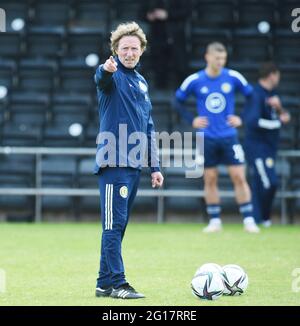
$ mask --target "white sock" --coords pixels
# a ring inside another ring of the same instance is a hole
[[[221,219],[219,218],[211,218],[209,222],[209,224],[217,225],[221,225],[222,223]]]
[[[245,218],[244,219],[244,224],[247,224],[245,225],[250,224],[256,224],[254,218],[252,217],[247,217]]]

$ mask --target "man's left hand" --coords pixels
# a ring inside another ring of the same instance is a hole
[[[274,109],[279,112],[282,111],[282,105],[279,97],[277,96],[273,96],[269,98],[268,97],[267,104],[269,105]]]
[[[159,172],[154,172],[151,174],[152,184],[152,188],[158,188],[162,187],[164,179],[163,175]]]
[[[279,116],[280,121],[284,124],[285,124],[289,123],[291,118],[289,113],[287,112],[282,112]]]

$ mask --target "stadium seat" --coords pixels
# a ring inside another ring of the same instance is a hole
[[[21,122],[26,122],[32,125],[42,125],[46,121],[46,117],[48,106],[48,96],[46,95],[31,93],[23,93],[13,93],[10,100],[8,108],[9,119],[14,122],[23,123]]]
[[[107,33],[107,27],[109,23],[110,15],[110,3],[105,0],[97,0],[99,1],[91,0],[76,0],[74,6],[75,10],[74,25],[84,26],[91,27],[98,27],[103,29],[104,33]]]
[[[298,64],[280,64],[279,66],[281,73],[281,79],[279,87],[279,91],[287,96],[296,96],[299,94],[300,82],[299,76],[300,72],[300,65]]]
[[[262,34],[258,33],[255,29],[238,29],[234,31],[233,40],[233,55],[231,59],[238,62],[261,62],[269,60],[272,58],[272,49],[271,34]]]
[[[299,52],[300,43],[299,34],[294,32],[290,29],[277,29],[274,34],[274,55],[277,62],[284,63],[299,63],[300,59],[300,50]]]
[[[138,21],[140,17],[141,11],[140,13],[141,7],[141,5],[139,1],[129,0],[112,0],[112,6],[114,14],[113,16],[115,20],[122,21],[122,22],[129,21]]]
[[[79,93],[83,94],[95,93],[95,86],[94,79],[95,69],[87,66],[84,61],[76,60],[62,60],[60,71],[60,85],[59,90],[70,93],[75,93],[81,92]]]
[[[34,57],[41,57],[60,58],[64,53],[64,46],[63,42],[64,36],[65,31],[63,27],[50,27],[41,26],[37,27],[29,27],[26,40],[27,48],[27,56],[31,58]]]
[[[59,0],[50,1],[44,0],[39,0],[34,2],[34,16],[32,20],[32,24],[42,26],[63,26],[67,25],[71,16],[71,9],[72,1],[70,0],[59,1]]]
[[[237,12],[236,8],[235,1],[215,0],[211,1],[205,0],[207,1],[196,1],[194,5],[193,11],[192,22],[192,28],[202,27],[206,28],[210,27],[212,28],[221,27],[230,28],[236,24],[237,20]]]
[[[104,40],[103,31],[99,28],[73,27],[69,29],[68,36],[67,41],[68,39],[68,57],[85,57],[89,54],[93,53],[98,55],[100,57],[104,57],[102,47]]]
[[[41,146],[41,126],[36,125],[26,122],[5,122],[2,129],[1,145],[4,146]],[[35,118],[35,116],[31,116],[31,118]]]
[[[81,135],[77,137],[74,137],[69,134],[69,128],[71,124],[70,122],[60,122],[58,123],[47,124],[45,128],[43,134],[43,144],[44,146],[55,147],[77,147],[81,145],[83,136]]]
[[[71,156],[58,156],[53,155],[49,156],[44,156],[42,160],[42,166],[41,164],[43,178],[42,179],[42,186],[46,188],[71,188],[74,186],[74,182],[76,173],[76,158]],[[43,211],[47,211],[49,212],[56,211],[54,212],[61,211],[73,214],[74,216],[74,199],[70,196],[46,196],[48,195],[42,197],[42,203]]]
[[[18,89],[22,91],[27,91],[36,92],[44,94],[48,94],[53,89],[55,81],[54,77],[57,72],[56,62],[42,59],[37,60],[33,59],[25,59],[20,62],[18,70]]]
[[[203,178],[186,178],[186,170],[183,166],[183,168],[170,167],[171,168],[164,168],[164,172],[166,176],[164,188],[172,190],[180,189],[195,190],[199,190],[203,189]],[[192,213],[200,217],[203,212],[202,202],[199,198],[195,197],[188,197],[184,196],[182,197],[169,197],[165,199],[166,208],[168,212],[179,213]]]
[[[277,22],[278,18],[276,14],[276,1],[270,0],[261,1],[255,0],[248,0],[244,1],[238,1],[238,18],[239,16],[238,22],[239,26],[256,28],[258,23],[262,21],[266,21],[273,25]]]
[[[297,0],[287,0],[283,1],[278,1],[278,6],[279,22],[279,26],[282,28],[287,29],[291,29],[292,21],[297,17],[292,17],[292,10],[295,8],[299,8],[299,1]]]
[[[52,119],[55,123],[64,122],[71,124],[74,123],[86,124],[90,117],[90,99],[88,96],[78,95],[68,95],[66,94],[60,95],[57,94],[52,97],[51,110],[52,115]]]
[[[23,39],[22,34],[17,32],[8,31],[4,33],[0,33],[0,45],[1,43],[0,50],[0,57],[12,59],[12,58],[16,59],[23,53],[24,47]]]
[[[14,77],[16,73],[16,64],[13,60],[9,60],[1,59],[0,57],[0,86],[6,86],[7,88],[11,88],[14,82]]]
[[[34,156],[28,155],[17,155],[13,154],[9,155],[0,154],[0,188],[19,188],[34,187],[34,168],[35,160]],[[20,195],[16,196],[12,195],[0,195],[0,205],[2,212],[4,209],[6,213],[13,211],[19,211],[24,214],[33,210],[34,204],[34,198],[31,196]]]
[[[22,18],[25,22],[29,19],[30,15],[30,1],[11,0],[11,1],[4,0],[0,0],[0,8],[4,8],[6,15],[6,28],[7,32],[12,30],[11,23],[14,19],[18,18]]]
[[[84,145],[88,147],[96,147],[96,141],[99,130],[99,127],[98,118],[93,121],[92,121],[86,126],[85,131],[85,136]]]
[[[191,39],[191,48],[190,59],[189,64],[190,68],[199,70],[204,67],[205,63],[204,62],[204,56],[206,48],[208,44],[215,41],[223,43],[226,46],[229,57],[231,54],[231,32],[226,29],[219,30],[221,29],[201,28],[196,28],[192,30]]]

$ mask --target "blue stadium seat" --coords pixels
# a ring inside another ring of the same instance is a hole
[[[236,6],[235,1],[217,0],[206,0],[204,1],[195,1],[193,10],[192,21],[192,29],[199,27],[206,28],[210,27],[213,28],[220,27],[224,27],[229,28],[235,25],[238,19]]]
[[[27,56],[31,58],[34,57],[41,57],[60,58],[64,53],[64,46],[63,42],[65,31],[63,27],[50,27],[41,26],[37,27],[29,27],[26,40],[27,48]]]
[[[273,25],[278,22],[278,17],[276,14],[276,1],[270,0],[261,1],[255,0],[244,0],[242,1],[238,1],[238,13],[239,18],[238,20],[239,26],[256,28],[258,23],[262,21],[266,21]]]
[[[279,87],[279,92],[280,90],[281,94],[298,96],[299,95],[300,83],[299,74],[300,76],[300,65],[298,64],[280,64],[279,66],[281,73],[281,79]]]
[[[16,63],[12,60],[6,59],[8,60],[2,59],[0,59],[0,86],[6,86],[7,88],[11,88],[14,82],[14,77],[16,74]]]
[[[262,34],[258,33],[255,29],[238,29],[234,31],[233,42],[233,55],[231,59],[238,62],[261,62],[266,61],[271,59],[273,54],[272,49],[272,40],[270,34]]]
[[[65,92],[74,93],[79,93],[86,94],[90,93],[95,92],[95,86],[94,79],[95,69],[87,66],[84,61],[76,60],[70,60],[64,59],[66,60],[62,60],[59,73],[60,73],[60,85],[59,89]]]
[[[47,61],[42,59],[38,60],[30,59],[25,59],[20,62],[18,70],[18,89],[22,91],[34,92],[38,92],[44,94],[48,94],[53,89],[54,85],[55,79],[54,79],[57,68],[55,62],[51,61]]]
[[[98,118],[95,118],[94,121],[92,121],[86,126],[85,131],[85,136],[84,145],[88,147],[96,147],[96,139],[99,131],[99,127]]]
[[[297,0],[287,0],[283,1],[278,1],[278,6],[279,22],[279,26],[282,28],[287,29],[291,29],[292,21],[297,17],[292,17],[292,10],[295,8],[299,8],[299,1]]]
[[[51,106],[52,120],[56,123],[63,122],[70,123],[77,123],[86,124],[90,117],[90,98],[87,96],[81,95],[55,94],[52,98]]]
[[[69,128],[71,124],[71,123],[64,122],[61,122],[57,123],[47,124],[44,130],[43,135],[43,144],[44,146],[55,147],[76,147],[81,146],[82,142],[83,135],[77,136],[79,137],[74,137],[69,134]]]
[[[4,33],[0,33],[0,45],[1,43],[0,50],[0,57],[12,59],[17,59],[23,52],[23,38],[21,33],[10,31],[8,31]]]
[[[0,0],[0,8],[4,9],[6,13],[6,28],[7,32],[12,30],[11,26],[11,22],[15,19],[17,18],[21,18],[26,22],[30,17],[30,1],[28,0],[22,0],[24,1],[17,0],[13,0],[9,1],[5,0]]]
[[[72,188],[74,185],[74,180],[76,172],[76,158],[71,156],[56,156],[52,155],[50,156],[45,156],[43,157],[41,166],[43,178],[42,179],[42,186],[46,188]],[[42,199],[43,211],[59,211],[70,212],[74,215],[74,199],[70,196],[43,196]]]
[[[78,25],[82,26],[93,27],[91,26],[102,28],[105,33],[108,33],[108,27],[110,16],[110,3],[105,0],[97,0],[99,1],[91,0],[76,0],[74,4],[75,12],[74,25]]]
[[[23,93],[13,93],[11,96],[8,108],[9,119],[14,122],[21,123],[26,122],[32,125],[42,125],[46,121],[46,117],[48,108],[48,96],[46,95],[31,93]]]
[[[34,124],[26,122],[5,122],[5,123],[2,129],[1,145],[4,146],[41,146],[41,126]],[[35,118],[34,115],[30,115],[31,120]]]
[[[68,45],[68,57],[86,57],[88,54],[93,53],[98,54],[99,57],[104,57],[103,52],[103,47],[104,39],[103,30],[99,28],[83,27],[71,27],[69,30],[67,39]]]
[[[274,55],[277,62],[284,63],[299,63],[300,59],[300,50],[299,52],[300,42],[299,33],[295,33],[290,29],[277,29],[274,34]]]
[[[39,0],[34,2],[34,16],[32,20],[32,24],[36,25],[45,26],[63,26],[67,25],[71,17],[71,10],[72,0],[66,0],[62,1],[58,0],[51,1],[43,0]]]
[[[230,57],[232,51],[231,48],[231,34],[230,30],[224,29],[198,28],[192,29],[191,39],[191,43],[190,60],[189,64],[190,68],[196,69],[200,70],[205,65],[204,60],[204,56],[206,48],[209,43],[217,41],[223,43],[226,47]]]

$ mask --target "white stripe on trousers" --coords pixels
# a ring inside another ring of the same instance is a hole
[[[269,189],[270,187],[270,181],[268,177],[267,173],[265,169],[263,160],[262,158],[259,158],[255,159],[255,164],[261,179],[263,186],[265,189]]]
[[[105,195],[105,230],[110,230],[112,229],[113,221],[113,184],[106,184]]]

